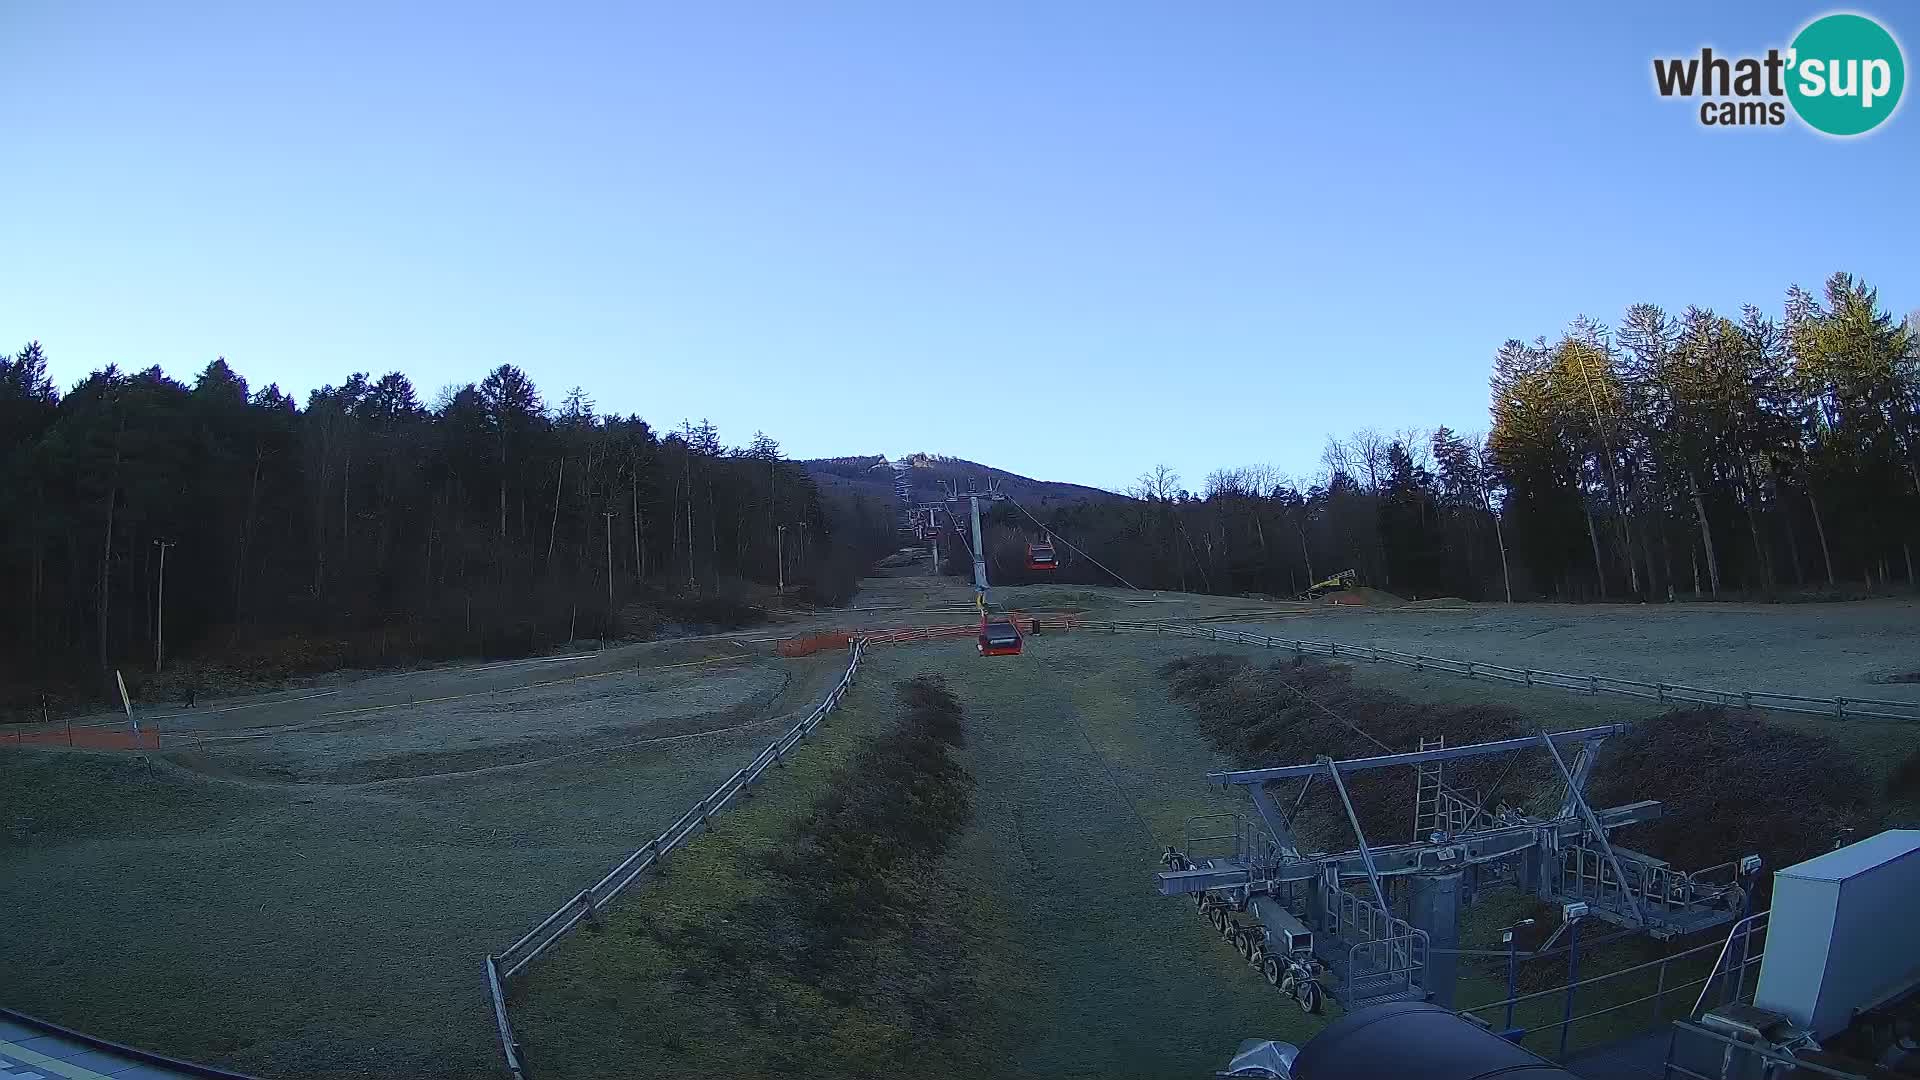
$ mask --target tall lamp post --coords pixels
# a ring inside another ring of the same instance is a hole
[[[778,595],[784,596],[784,535],[788,526],[780,523],[777,527],[777,561],[778,565],[777,574],[777,589]]]
[[[1589,913],[1589,905],[1583,901],[1563,904],[1563,916],[1569,936],[1569,963],[1563,1021],[1561,1028],[1559,1052],[1561,1058],[1565,1056],[1573,1013],[1578,971],[1579,924]]]
[[[159,552],[158,582],[154,634],[154,647],[155,651],[154,670],[156,674],[161,672],[163,663],[164,619],[164,590],[166,553],[169,548],[178,545],[174,542],[157,539],[152,542]]]
[[[613,583],[613,567],[611,551],[611,525],[618,512],[610,511],[602,511],[606,523],[607,609],[606,626],[610,627],[615,618]],[[602,640],[602,648],[605,648],[606,633],[603,627]]]

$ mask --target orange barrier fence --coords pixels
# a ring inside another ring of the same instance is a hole
[[[811,655],[830,648],[838,650],[847,649],[850,639],[850,633],[843,631],[832,631],[783,640],[778,645],[779,655],[786,657],[799,657]]]
[[[864,634],[870,644],[904,643],[929,640],[937,638],[971,636],[978,632],[977,625],[969,624],[959,626],[903,628],[879,630]]]
[[[160,731],[150,725],[137,734],[124,727],[83,727],[63,729],[45,729],[33,731],[0,731],[0,746],[45,746],[49,747],[124,750],[142,749],[155,750],[160,748]]]
[[[859,635],[872,645],[918,642],[946,638],[970,637],[978,632],[978,624],[971,623],[952,626],[885,628],[858,631]],[[779,654],[786,657],[800,657],[831,649],[845,650],[853,632],[836,631],[801,636],[783,640],[776,646]],[[1072,630],[1077,624],[1074,615],[1035,616],[1015,611],[1007,614],[1019,623],[1023,633]]]

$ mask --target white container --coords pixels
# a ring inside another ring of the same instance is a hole
[[[1780,1014],[1825,1039],[1847,1028],[1856,1013],[1876,1007],[1920,982],[1920,830],[1890,830],[1776,872],[1766,943],[1754,1005]]]

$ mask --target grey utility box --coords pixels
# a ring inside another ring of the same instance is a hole
[[[1755,1006],[1778,1013],[1823,1039],[1846,1028],[1855,1012],[1873,1008],[1920,982],[1920,878],[1920,830],[1891,830],[1777,871]]]

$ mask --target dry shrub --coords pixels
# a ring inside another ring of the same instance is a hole
[[[1895,766],[1887,778],[1886,787],[1889,799],[1900,800],[1920,797],[1920,750],[1915,750]]]
[[[1173,695],[1186,703],[1202,732],[1241,768],[1310,763],[1321,755],[1347,759],[1417,749],[1421,738],[1445,737],[1449,746],[1486,741],[1536,730],[1518,712],[1493,705],[1445,706],[1414,702],[1385,691],[1355,684],[1348,666],[1296,659],[1265,665],[1225,653],[1180,657],[1161,668]],[[1398,842],[1411,836],[1415,785],[1413,769],[1395,768],[1354,773],[1344,779],[1371,844]],[[1481,805],[1526,805],[1553,769],[1540,751],[1524,752],[1446,765],[1447,786],[1475,793]],[[1332,847],[1350,847],[1353,836],[1331,786],[1317,780],[1298,824],[1304,839]],[[1383,743],[1387,749],[1353,730],[1357,728]],[[1275,795],[1291,800],[1294,789]]]
[[[900,719],[834,773],[826,790],[759,869],[773,886],[683,927],[649,926],[648,933],[685,960],[679,976],[691,986],[715,985],[726,993],[739,1022],[774,1036],[778,1050],[765,1071],[790,1076],[891,1076],[898,1045],[928,1046],[928,1078],[983,1075],[970,1049],[983,1044],[973,1027],[987,1006],[970,947],[963,884],[945,874],[941,856],[972,818],[974,781],[955,752],[965,743],[965,715],[959,700],[936,675],[898,683]]]
[[[1747,713],[1699,709],[1673,711],[1637,724],[1627,734],[1608,739],[1588,792],[1597,806],[1650,798],[1663,802],[1662,819],[1620,832],[1621,841],[1692,871],[1755,852],[1774,870],[1831,849],[1835,839],[1847,830],[1868,824],[1875,810],[1869,779],[1849,755],[1829,740],[1780,727]]]

